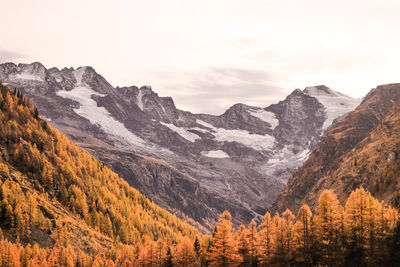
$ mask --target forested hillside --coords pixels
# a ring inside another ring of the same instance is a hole
[[[76,251],[93,255],[104,254],[106,250],[117,248],[115,244],[126,245],[129,251],[137,253],[142,246],[157,240],[164,245],[173,246],[185,239],[202,238],[196,229],[154,204],[96,159],[80,149],[40,117],[32,102],[18,92],[1,85],[0,90],[0,207],[0,223],[4,236],[11,241],[16,241],[26,244],[38,243],[41,247],[52,248],[62,246],[71,246]]]

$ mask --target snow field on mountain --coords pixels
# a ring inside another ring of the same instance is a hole
[[[212,150],[210,151],[205,151],[201,152],[201,155],[212,158],[229,158],[229,155],[225,152],[221,150]]]
[[[277,119],[275,114],[271,112],[263,110],[264,109],[260,109],[258,110],[254,110],[248,113],[250,114],[250,115],[258,118],[270,124],[272,130],[276,128],[279,124],[279,120]]]
[[[77,81],[76,86],[73,90],[69,91],[57,91],[56,93],[58,96],[76,101],[80,104],[80,107],[73,109],[78,115],[85,118],[89,120],[92,124],[97,125],[107,133],[123,139],[130,143],[134,145],[142,146],[145,144],[144,140],[131,133],[122,123],[114,119],[107,110],[103,107],[99,107],[96,101],[92,99],[92,95],[102,96],[106,96],[101,94],[100,94],[89,88],[81,82],[83,74],[85,70],[84,68],[80,68],[74,72],[75,77]]]
[[[263,151],[270,150],[275,143],[275,139],[273,136],[267,135],[250,134],[247,130],[230,130],[222,128],[217,128],[208,123],[201,120],[197,120],[196,122],[201,125],[205,127],[209,128],[213,131],[208,131],[213,135],[214,135],[216,140],[222,142],[226,141],[229,142],[237,142],[243,144],[252,148],[256,150]]]

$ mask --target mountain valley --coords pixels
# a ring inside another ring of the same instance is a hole
[[[292,174],[306,159],[324,133],[332,123],[357,107],[361,100],[348,97],[323,86],[309,87],[303,90],[296,89],[282,101],[264,108],[254,107],[243,104],[235,104],[220,116],[195,114],[177,109],[171,97],[160,97],[149,87],[113,87],[91,67],[56,69],[47,69],[37,62],[30,64],[18,64],[8,63],[0,65],[0,80],[7,85],[17,89],[33,99],[44,118],[84,148],[109,166],[131,184],[162,207],[181,216],[187,216],[206,227],[215,222],[219,214],[227,208],[237,223],[247,222],[264,214]]]

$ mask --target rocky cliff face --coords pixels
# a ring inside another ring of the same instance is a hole
[[[323,130],[322,126],[326,118],[324,106],[315,98],[298,89],[297,89],[291,94],[285,100],[270,106],[266,109],[278,115],[278,120],[283,122],[276,128],[275,133],[282,143],[294,144],[305,147],[309,146],[309,142],[315,137],[321,135]]]
[[[39,63],[17,65],[9,63],[0,65],[0,81],[19,89],[33,98],[41,113],[54,125],[66,133],[82,146],[105,162],[129,182],[162,206],[172,211],[179,210],[204,225],[207,220],[215,220],[217,214],[228,208],[238,222],[246,222],[263,214],[270,206],[291,175],[306,159],[318,140],[334,120],[353,110],[361,101],[340,94],[324,86],[310,87],[302,91],[297,89],[283,101],[265,108],[254,107],[238,103],[219,116],[195,114],[177,109],[172,98],[159,96],[149,87],[113,87],[91,67],[52,69],[48,70]],[[148,156],[167,162],[154,164]]]
[[[304,165],[295,172],[284,189],[279,195],[273,207],[274,211],[282,211],[288,208],[295,212],[302,203],[315,204],[323,189],[333,189],[342,202],[346,199],[351,191],[361,186],[365,187],[377,197],[390,202],[393,193],[397,192],[399,179],[395,174],[399,171],[398,155],[399,151],[400,117],[400,84],[390,84],[377,87],[368,94],[358,108],[349,114],[343,119],[334,123],[326,134],[320,141]]]

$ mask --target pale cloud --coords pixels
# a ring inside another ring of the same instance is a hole
[[[283,99],[288,92],[277,86],[273,76],[269,72],[261,70],[252,70],[235,68],[211,67],[190,72],[181,73],[177,74],[173,72],[169,73],[165,72],[158,74],[164,82],[163,84],[156,84],[156,87],[163,87],[161,94],[173,96],[179,108],[199,113],[207,111],[207,113],[218,115],[222,113],[235,103],[244,103],[250,105],[264,107]]]

